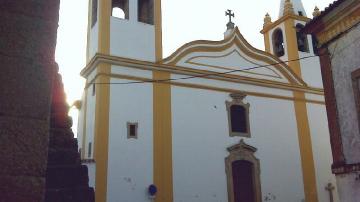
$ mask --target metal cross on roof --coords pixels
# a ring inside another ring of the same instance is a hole
[[[233,11],[228,9],[229,10],[225,11],[225,16],[229,16],[229,22],[227,23],[227,27],[228,31],[230,29],[234,29],[235,25],[232,21],[232,17],[235,17],[235,14],[231,12]]]
[[[225,13],[225,16],[229,16],[229,22],[232,22],[232,17],[235,17],[235,14],[231,12],[233,11],[228,9]]]

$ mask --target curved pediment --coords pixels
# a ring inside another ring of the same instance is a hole
[[[167,58],[163,60],[163,63],[180,67],[188,68],[213,72],[219,72],[219,74],[234,75],[248,78],[257,79],[260,81],[264,80],[306,86],[303,80],[298,77],[290,68],[290,67],[278,58],[270,54],[252,47],[244,38],[236,27],[232,34],[224,40],[220,41],[203,41],[203,40],[191,42],[183,46]]]

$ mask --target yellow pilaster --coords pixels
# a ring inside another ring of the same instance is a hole
[[[265,32],[267,33],[264,33],[264,39],[265,47],[265,51],[269,53],[271,52],[270,47],[270,43],[269,32]]]
[[[153,131],[154,139],[154,182],[158,189],[158,193],[156,198],[156,202],[173,202],[173,191],[172,146],[172,127],[171,104],[171,87],[169,83],[153,83],[153,115],[154,127]],[[155,0],[155,32],[156,62],[162,61],[162,31],[161,8],[161,0]],[[160,80],[169,79],[171,75],[165,72],[153,71],[153,80]]]
[[[301,157],[303,177],[304,184],[305,198],[305,202],[317,202],[318,200],[316,182],[315,166],[314,162],[312,146],[311,135],[309,124],[306,102],[305,101],[305,94],[302,92],[293,92],[295,100],[294,104],[297,124],[299,144]],[[290,18],[285,21],[285,32],[286,38],[287,50],[289,65],[294,72],[302,79],[301,68],[299,58],[299,53],[298,53],[296,32],[295,27],[295,23],[294,19]]]
[[[110,85],[108,85],[110,79],[107,75],[111,73],[111,65],[102,63],[97,66],[97,74],[100,74],[95,81],[96,85],[96,90],[95,121],[95,129],[94,156],[96,164],[95,185],[95,202],[106,202],[107,190],[107,181],[108,173],[107,175],[108,161],[108,151],[109,129],[109,119]],[[111,5],[111,0],[99,0],[99,41],[98,45],[99,49],[99,53],[104,54],[109,54],[110,46],[110,27]]]

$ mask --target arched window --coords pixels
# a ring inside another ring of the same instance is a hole
[[[302,52],[309,52],[308,42],[307,37],[307,35],[301,32],[301,29],[305,28],[303,27],[305,26],[301,24],[297,24],[296,27],[297,42],[298,46],[298,50]]]
[[[138,0],[138,21],[141,22],[153,25],[154,23],[154,19],[153,21],[154,15],[154,11],[153,0]]]
[[[129,19],[129,4],[128,0],[112,0],[112,16],[115,17],[123,19]]]
[[[243,100],[246,96],[247,95],[243,94],[237,93],[239,94],[231,94],[230,97],[234,100],[230,101],[226,101],[226,104],[228,116],[229,130],[229,135],[232,136],[238,136],[249,137],[251,136],[250,132],[249,113],[249,104],[244,104]]]
[[[273,51],[276,56],[280,57],[284,55],[285,54],[284,47],[284,41],[283,34],[281,29],[276,29],[273,33],[272,37],[273,45]]]
[[[115,17],[123,19],[125,19],[125,13],[122,9],[118,7],[114,7],[112,10],[112,16]]]
[[[228,194],[229,202],[261,202],[262,195],[261,194],[260,171],[260,163],[254,154],[258,149],[246,144],[242,139],[240,143],[230,147],[227,149],[230,154],[225,160],[226,168],[226,172],[228,184]]]

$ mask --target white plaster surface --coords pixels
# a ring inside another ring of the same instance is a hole
[[[327,117],[325,105],[313,104],[307,104],[307,108],[309,119],[309,124],[311,133],[313,154],[314,159],[316,176],[317,185],[318,201],[330,201],[329,192],[324,189],[330,183],[336,187],[336,182],[335,175],[332,174],[331,167],[333,161],[332,158],[332,154],[330,144],[330,137],[328,127]],[[334,202],[339,202],[339,200],[337,192],[337,188],[335,188],[334,195]]]
[[[116,56],[134,59],[146,61],[155,61],[155,26],[139,22],[131,21],[114,17],[111,17],[110,22],[111,22],[110,31],[110,54]]]
[[[229,137],[225,100],[231,100],[227,93],[220,93],[212,91],[200,90],[178,87],[172,87],[173,154],[174,202],[216,202],[220,201],[224,202],[228,201],[227,190],[227,183],[225,171],[225,158],[228,154],[226,148],[239,142],[239,137]],[[252,138],[244,138],[246,143],[257,148],[256,157],[260,159],[261,171],[261,184],[263,199],[267,195],[276,195],[276,201],[301,201],[304,197],[302,173],[296,123],[293,103],[289,101],[283,101],[249,96],[245,100],[250,103],[250,123]]]
[[[91,159],[93,158],[94,148],[94,139],[95,119],[95,112],[96,94],[92,96],[92,86],[91,86],[85,90],[87,90],[87,111],[85,119],[86,119],[86,131],[84,131],[86,135],[85,148],[86,149],[83,149],[85,159]],[[89,147],[89,143],[91,142],[92,147],[91,151],[92,151],[90,156],[88,156]]]
[[[116,65],[112,65],[111,72],[112,74],[119,75],[123,75],[139,77],[143,78],[152,79],[152,71],[138,69],[121,66]]]
[[[85,92],[84,92],[81,99],[82,101],[82,105],[79,111],[78,122],[77,129],[77,133],[76,135],[78,143],[78,148],[81,152],[82,153],[84,152],[82,148],[83,148],[83,144],[82,146],[83,140],[83,127],[85,123],[85,113],[86,106],[84,105],[85,97]]]
[[[182,83],[191,84],[195,84],[209,86],[219,88],[223,88],[235,90],[240,90],[250,92],[264,93],[266,94],[283,96],[292,97],[293,95],[292,91],[285,90],[276,88],[265,87],[248,84],[236,83],[232,82],[220,81],[211,79],[197,78],[193,78],[195,79],[183,80],[178,80],[175,82]],[[187,77],[186,75],[172,74],[171,78],[175,79]]]
[[[337,186],[339,189],[339,195],[341,199],[341,202],[360,202],[360,196],[359,198],[360,188],[360,182],[359,178],[360,172],[353,172],[355,173],[351,173],[344,175],[338,175],[336,178],[337,182]]]
[[[153,109],[153,93],[151,84],[132,85],[111,85],[110,90],[110,110],[109,141],[108,179],[108,202],[141,202],[150,201],[147,196],[147,187],[153,183]],[[138,139],[127,139],[127,122],[138,122]],[[119,83],[128,82],[131,80],[113,79],[111,79],[111,83]]]
[[[99,30],[98,25],[99,24],[98,22],[91,28],[90,33],[90,40],[88,45],[89,53],[88,59],[90,59],[97,53],[98,49],[99,33],[98,28]]]
[[[360,34],[360,25],[357,25],[342,37],[331,44],[330,43],[329,49],[332,59],[331,61],[332,65],[332,70],[337,104],[337,108],[344,152],[347,163],[360,163],[360,137],[357,111],[356,109],[352,85],[351,72],[360,68],[360,42],[359,38]]]

